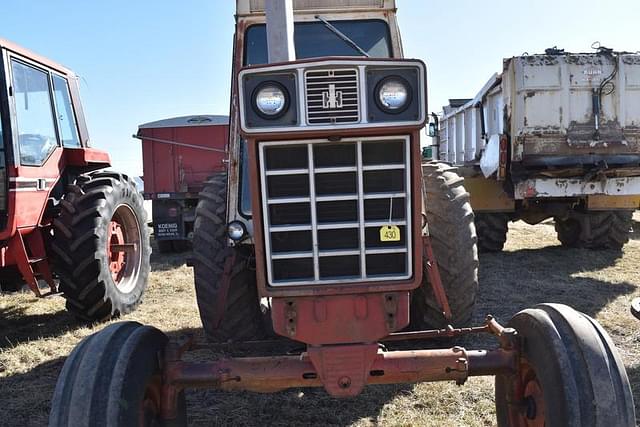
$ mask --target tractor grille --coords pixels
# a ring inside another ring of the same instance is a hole
[[[409,137],[395,137],[343,141],[336,143],[326,141],[266,142],[260,144],[260,155],[264,234],[269,284],[276,286],[407,279],[411,276],[411,195]],[[381,240],[381,228],[388,225],[397,226],[400,231],[399,241],[385,241]]]
[[[353,123],[359,121],[358,78],[357,69],[336,69],[331,70],[307,71],[305,75],[307,114],[307,122],[312,125],[344,123]]]

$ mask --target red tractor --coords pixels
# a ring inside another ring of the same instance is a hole
[[[6,290],[20,288],[25,282],[38,297],[59,292],[66,298],[68,310],[78,317],[89,321],[100,320],[132,311],[139,303],[145,288],[150,268],[150,248],[142,197],[128,177],[120,173],[103,170],[111,165],[108,153],[89,147],[89,138],[79,97],[77,76],[67,68],[24,49],[8,41],[0,39],[2,70],[0,77],[0,133],[2,141],[0,169],[0,285]],[[42,292],[38,279],[45,280],[49,287],[48,292]]]
[[[471,376],[495,375],[498,426],[636,426],[632,395],[623,363],[606,333],[594,320],[563,305],[543,304],[516,314],[505,328],[489,315],[482,326],[469,327],[477,286],[477,247],[469,196],[454,168],[438,163],[422,163],[419,139],[427,118],[425,65],[421,61],[403,59],[393,0],[342,0],[315,2],[283,0],[238,0],[231,103],[228,173],[212,177],[200,196],[194,228],[194,267],[197,298],[205,332],[212,341],[242,341],[274,333],[307,346],[301,353],[194,361],[181,357],[189,345],[172,344],[160,330],[133,322],[116,323],[83,340],[66,360],[53,395],[50,427],[75,426],[186,425],[185,388],[208,388],[270,392],[299,387],[322,387],[334,397],[356,397],[366,385],[450,380],[462,385]],[[390,341],[457,337],[475,333],[493,334],[497,345],[488,349],[445,348],[386,351]]]

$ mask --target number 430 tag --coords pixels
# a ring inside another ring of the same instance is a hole
[[[392,225],[387,225],[380,228],[380,241],[385,242],[392,242],[401,240],[399,227]]]

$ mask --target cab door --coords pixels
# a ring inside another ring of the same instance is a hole
[[[15,206],[15,217],[17,228],[32,228],[40,223],[50,192],[60,178],[61,172],[64,168],[62,152],[62,146],[80,147],[77,127],[70,101],[68,84],[62,76],[38,64],[16,56],[9,56],[10,76],[9,100],[12,111],[12,129],[14,148],[14,168],[9,180],[10,192],[14,193]]]

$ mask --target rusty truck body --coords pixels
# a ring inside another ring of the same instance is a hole
[[[597,51],[590,53],[569,53],[556,49],[548,49],[545,54],[520,56],[504,60],[503,72],[493,76],[473,99],[457,100],[444,108],[437,131],[433,124],[437,158],[460,167],[471,193],[481,249],[500,250],[505,241],[508,221],[521,219],[533,225],[553,216],[560,241],[565,245],[595,248],[620,248],[628,239],[632,211],[640,205],[640,55],[594,46]]]

